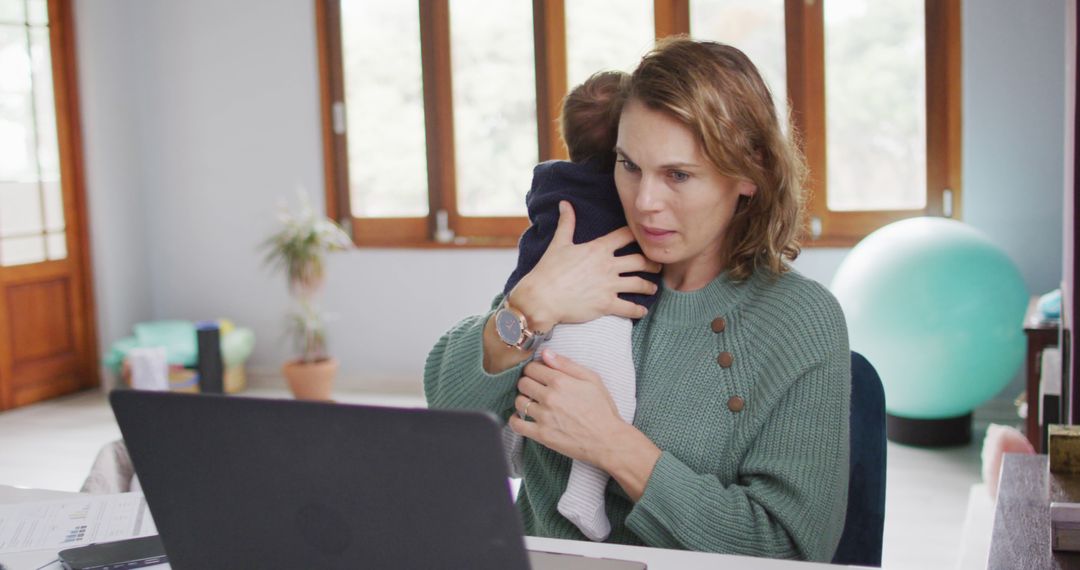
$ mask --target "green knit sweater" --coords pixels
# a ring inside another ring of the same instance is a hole
[[[613,529],[608,542],[781,558],[830,561],[844,525],[848,483],[850,359],[845,323],[839,304],[825,288],[791,270],[774,280],[763,270],[739,285],[723,274],[701,290],[685,293],[664,288],[649,314],[634,326],[633,346],[637,376],[637,409],[633,423],[663,451],[636,505],[612,479],[606,490],[606,510]],[[491,376],[482,369],[482,333],[490,312],[463,320],[437,342],[428,357],[424,375],[426,397],[431,407],[484,409],[508,418],[523,364]],[[557,512],[556,505],[566,485],[572,460],[527,439],[524,448],[524,475],[517,503],[528,535],[585,540],[576,527]]]

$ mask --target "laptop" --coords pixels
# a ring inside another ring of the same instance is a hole
[[[173,569],[254,568],[441,568],[514,569],[571,568],[615,570],[642,570],[644,563],[525,551],[522,523],[512,502],[498,423],[493,415],[476,412],[390,408],[300,401],[118,390],[109,399]]]

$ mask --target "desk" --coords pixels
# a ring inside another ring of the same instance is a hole
[[[1042,445],[1042,427],[1039,422],[1039,412],[1041,404],[1040,387],[1041,366],[1040,359],[1043,349],[1058,346],[1058,321],[1049,322],[1041,320],[1041,314],[1037,308],[1038,297],[1033,296],[1029,301],[1023,324],[1027,347],[1025,362],[1025,391],[1027,402],[1027,414],[1025,429],[1028,439],[1037,452],[1046,452]]]
[[[716,554],[609,544],[600,544],[588,542],[534,537],[525,537],[526,548],[533,550],[578,554],[596,557],[617,558],[644,561],[650,570],[721,570],[725,569],[756,570],[835,570],[840,567],[831,565]],[[0,504],[56,499],[74,494],[65,492],[18,488],[0,485]],[[35,569],[55,559],[55,552],[35,551],[12,554],[0,554],[0,562],[12,570]],[[59,567],[49,565],[48,570]],[[163,565],[152,568],[167,568]]]
[[[1080,553],[1054,552],[1050,549],[1050,525],[1049,503],[1053,501],[1080,501],[1080,477],[1050,474],[1047,455],[1004,454],[988,564],[990,570],[1010,570],[1022,568],[1055,569],[1080,569]]]

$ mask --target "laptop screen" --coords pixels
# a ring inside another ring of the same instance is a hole
[[[223,396],[117,391],[109,397],[173,568],[308,567],[333,568],[529,568],[521,525],[511,499],[497,421],[490,415],[472,412],[405,409]]]

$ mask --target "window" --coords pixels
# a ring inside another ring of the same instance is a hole
[[[512,246],[526,225],[524,199],[536,161],[566,157],[555,125],[561,99],[569,87],[602,69],[631,70],[655,38],[678,33],[730,43],[744,50],[760,68],[782,113],[789,114],[803,144],[811,175],[807,245],[849,245],[885,223],[916,215],[958,215],[960,182],[960,0],[668,0],[510,0],[494,3],[471,0],[317,0],[328,212],[351,228],[358,245],[431,247],[447,245]]]
[[[779,113],[785,117],[789,111],[788,106],[785,53],[785,24],[783,0],[760,0],[753,2],[742,0],[690,0],[690,35],[695,38],[720,41],[736,46],[752,60],[769,86]]]
[[[524,197],[531,180],[531,171],[539,156],[537,133],[536,84],[532,8],[529,0],[450,0],[452,107],[456,168],[457,210],[462,217],[496,216],[509,217],[525,215]]]
[[[960,215],[961,135],[960,0],[875,2],[868,0],[829,0],[806,2],[789,0],[785,5],[788,94],[791,100],[794,123],[800,131],[810,171],[810,245],[851,245],[879,227],[900,219],[924,215],[954,217]]]
[[[350,134],[348,147],[349,203],[352,215],[359,218],[422,217],[428,214],[419,12],[414,2],[344,2],[341,6],[342,27],[350,32],[342,35],[344,75],[352,79],[345,86],[344,109],[348,109],[346,131]],[[386,128],[384,117],[393,117],[393,128]],[[384,57],[391,52],[395,57]]]
[[[565,7],[566,19],[567,86],[581,85],[591,74],[601,70],[620,70],[628,73],[633,71],[640,59],[653,45],[655,36],[654,23],[654,8],[652,0],[580,0],[568,2]]]

